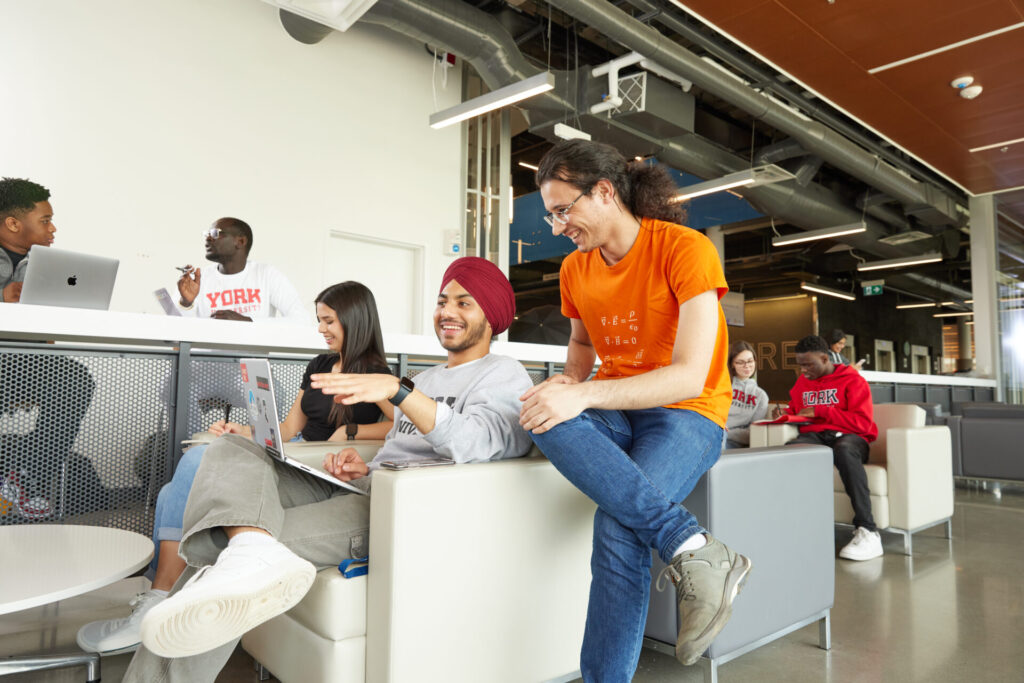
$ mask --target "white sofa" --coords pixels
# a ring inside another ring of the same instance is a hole
[[[913,404],[876,404],[874,408],[874,419],[879,431],[878,439],[870,445],[869,463],[865,467],[871,499],[872,512],[877,528],[903,534],[905,554],[912,555],[912,534],[935,525],[946,524],[946,537],[951,539],[951,518],[954,510],[951,441],[949,428],[945,426],[925,426],[925,410]],[[799,435],[794,425],[755,425],[751,426],[751,448],[782,445]],[[851,523],[853,510],[837,470],[833,470],[834,514],[837,523]]]
[[[594,504],[564,479],[545,458],[536,456],[491,463],[375,473],[371,500],[370,561],[368,576],[345,580],[335,567],[322,570],[301,604],[244,635],[241,645],[282,683],[416,682],[510,682],[568,680],[578,676],[578,662],[590,582],[589,562]],[[319,444],[287,445],[288,454],[309,462],[318,462],[326,448]],[[359,445],[363,458],[371,457],[376,444]]]

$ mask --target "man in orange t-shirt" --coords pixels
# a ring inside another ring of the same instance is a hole
[[[583,680],[630,681],[639,658],[650,586],[651,549],[658,551],[677,590],[681,626],[675,653],[684,664],[694,664],[730,618],[732,602],[750,571],[750,561],[710,536],[680,503],[719,457],[731,396],[726,322],[719,301],[728,289],[716,250],[704,235],[678,224],[682,212],[671,200],[678,189],[664,168],[628,161],[611,146],[574,139],[556,145],[542,160],[536,177],[554,234],[568,236],[578,249],[564,260],[561,271],[562,313],[571,319],[572,329],[564,372],[524,393],[520,422],[556,468],[599,505],[595,516],[591,593],[581,659]],[[602,362],[593,380],[587,382],[597,357]]]

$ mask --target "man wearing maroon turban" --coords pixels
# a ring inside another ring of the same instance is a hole
[[[124,678],[125,682],[212,680],[228,658],[243,633],[297,603],[311,585],[317,568],[336,566],[344,560],[368,554],[369,496],[339,495],[345,491],[270,458],[261,446],[235,434],[214,440],[198,470],[185,513],[185,532],[178,550],[190,565],[166,600],[148,612],[142,622],[142,642]],[[492,336],[506,330],[515,315],[514,296],[508,280],[496,266],[482,258],[464,257],[454,262],[445,273],[433,317],[436,335],[447,352],[447,362],[417,374],[414,382],[387,374],[313,374],[311,385],[347,404],[387,400],[395,405],[394,425],[377,455],[367,466],[351,447],[325,457],[325,471],[368,492],[372,473],[383,460],[410,464],[440,457],[460,464],[523,456],[532,443],[519,424],[519,396],[533,384],[520,362],[488,352]],[[256,614],[260,617],[233,619],[234,614]],[[223,604],[238,606],[237,611],[216,609]],[[193,580],[198,566],[205,572]]]

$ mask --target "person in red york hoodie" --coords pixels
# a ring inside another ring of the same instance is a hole
[[[800,426],[800,435],[789,443],[823,444],[832,449],[834,463],[853,506],[855,531],[852,541],[840,551],[840,558],[861,561],[876,558],[883,554],[881,540],[872,516],[870,497],[864,466],[868,459],[870,443],[877,438],[878,430],[873,420],[873,405],[869,387],[865,379],[850,366],[833,364],[829,357],[829,346],[821,336],[812,335],[799,340],[795,349],[800,375],[790,393],[791,400],[785,413],[811,418],[811,423]]]

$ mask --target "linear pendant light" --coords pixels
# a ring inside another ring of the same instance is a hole
[[[974,313],[971,310],[966,312],[956,312],[936,313],[932,316],[936,318],[955,317],[960,317],[973,316]]]
[[[772,238],[772,245],[777,247],[823,239],[833,238],[841,236],[865,232],[867,228],[865,222],[861,221],[860,222],[832,227],[801,232],[789,235],[776,236]]]
[[[554,75],[550,72],[542,72],[528,78],[466,101],[451,108],[434,113],[430,116],[429,123],[432,128],[439,129],[528,98],[553,89],[555,85]]]
[[[892,268],[897,268],[942,261],[942,255],[937,252],[933,252],[915,256],[859,263],[857,267],[857,271],[867,271]]]
[[[904,309],[927,308],[933,308],[938,305],[934,302],[929,302],[925,303],[899,304],[895,309]]]
[[[768,164],[728,174],[719,178],[686,186],[680,189],[680,193],[675,196],[672,201],[677,203],[700,196],[715,193],[737,187],[764,185],[787,180],[795,179],[795,175],[774,164]]]
[[[801,282],[799,287],[803,290],[813,292],[830,296],[850,301],[856,300],[856,296],[851,293],[816,284],[810,284],[805,282]]]

